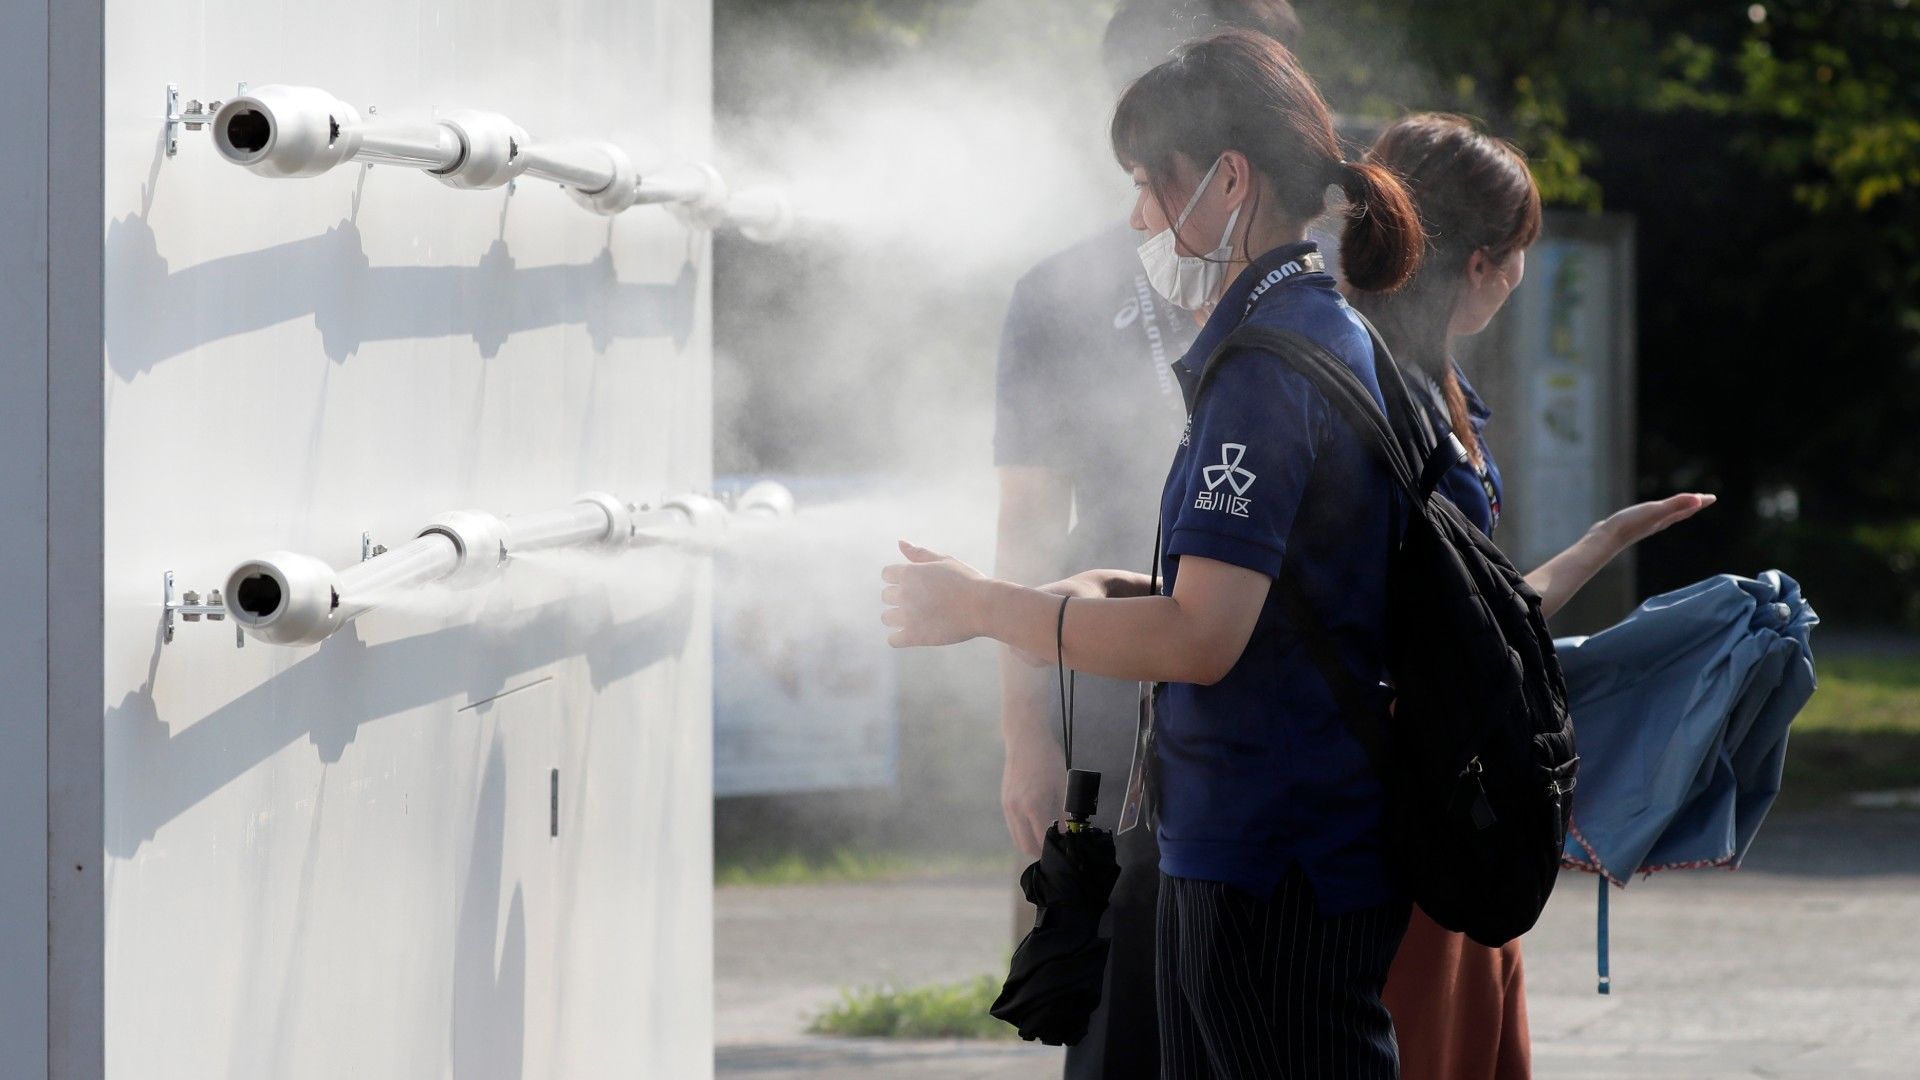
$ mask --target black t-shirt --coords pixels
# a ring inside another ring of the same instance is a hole
[[[1190,313],[1171,305],[1151,289],[1136,251],[1143,236],[1121,223],[1042,261],[1016,284],[1003,332],[996,383],[995,465],[1045,467],[1065,474],[1071,486],[1075,510],[1064,574],[1090,568],[1149,569],[1158,499],[1185,422],[1184,404],[1169,366],[1182,356],[1198,332]]]

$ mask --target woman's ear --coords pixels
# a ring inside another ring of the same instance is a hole
[[[1490,276],[1497,274],[1498,266],[1483,248],[1476,248],[1469,256],[1465,269],[1468,287],[1476,289],[1482,287]]]
[[[1235,150],[1227,150],[1222,155],[1220,170],[1224,175],[1222,191],[1227,209],[1237,209],[1245,202],[1252,185],[1252,164],[1242,152]]]

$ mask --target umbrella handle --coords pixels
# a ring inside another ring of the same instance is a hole
[[[1609,924],[1609,901],[1608,882],[1605,874],[1595,874],[1599,890],[1597,906],[1597,961],[1598,979],[1597,994],[1610,995]]]
[[[1096,771],[1069,768],[1064,809],[1068,830],[1075,831],[1084,828],[1097,811],[1099,792],[1102,774]]]

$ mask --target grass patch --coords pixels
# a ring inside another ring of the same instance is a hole
[[[1830,659],[1816,659],[1820,686],[1792,727],[1781,801],[1790,805],[1816,805],[1857,791],[1920,788],[1920,657],[1843,656]]]
[[[810,1033],[858,1037],[1002,1039],[1016,1038],[1015,1028],[990,1016],[988,1010],[1001,988],[994,976],[984,975],[970,981],[902,990],[889,987],[842,991],[842,1000],[816,1017],[809,1026]]]
[[[929,852],[906,850],[865,850],[845,847],[836,849],[746,853],[716,853],[715,882],[717,886],[766,886],[833,883],[850,883],[971,876],[1008,872],[1010,857],[999,853]]]
[[[1795,731],[1884,732],[1920,734],[1920,657],[1909,659],[1877,657],[1842,657],[1831,660],[1816,659],[1820,687],[1795,724]]]

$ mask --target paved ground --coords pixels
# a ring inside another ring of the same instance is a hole
[[[1743,871],[1676,874],[1637,882],[1613,896],[1613,995],[1594,994],[1593,879],[1571,873],[1526,946],[1537,1070],[1542,1077],[1920,1077],[1920,811],[1897,809],[1774,817]],[[1007,884],[973,877],[957,881],[722,889],[717,895],[717,1068],[720,1075],[763,1078],[1025,1078],[1057,1074],[1058,1051],[1013,1044],[824,1039],[801,1034],[808,1018],[848,986],[949,981],[1001,969],[1009,948]]]

